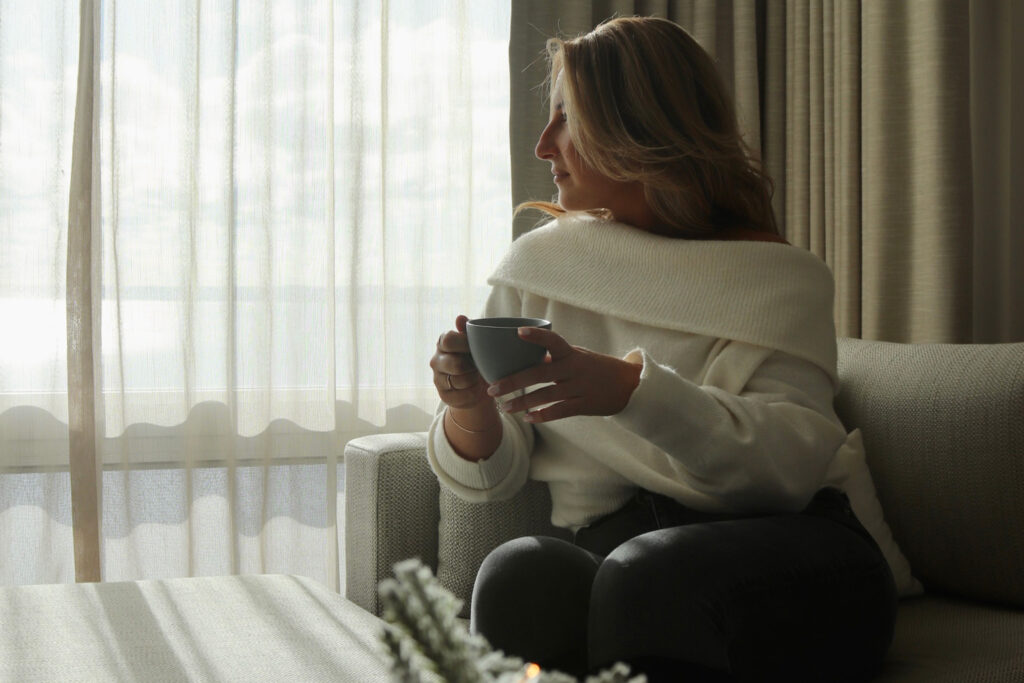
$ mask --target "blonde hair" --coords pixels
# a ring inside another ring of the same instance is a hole
[[[630,17],[607,20],[590,32],[570,40],[552,38],[546,43],[550,69],[548,94],[561,72],[563,104],[570,136],[581,161],[601,174],[616,181],[641,183],[645,198],[661,224],[654,231],[676,237],[707,238],[726,228],[740,227],[778,235],[771,203],[772,183],[742,140],[732,99],[711,58],[685,30],[669,20],[647,17]],[[535,201],[518,205],[515,212],[534,207],[556,217],[567,212],[555,203]],[[588,212],[611,217],[605,209]]]

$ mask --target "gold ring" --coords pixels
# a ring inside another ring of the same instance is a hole
[[[453,385],[452,381],[452,377],[450,374],[446,374],[446,379],[448,390],[453,391],[456,389]]]

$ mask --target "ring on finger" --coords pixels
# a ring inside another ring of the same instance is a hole
[[[451,374],[446,374],[446,379],[447,387],[449,391],[454,391],[455,389],[452,382],[452,378]]]

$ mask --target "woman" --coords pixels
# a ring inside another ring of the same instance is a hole
[[[653,680],[866,680],[875,672],[891,641],[896,601],[892,574],[877,545],[856,519],[842,490],[822,487],[830,462],[847,437],[831,405],[837,385],[832,277],[821,260],[779,238],[770,205],[771,185],[743,146],[732,104],[710,58],[685,31],[667,20],[620,17],[573,41],[550,40],[550,119],[536,146],[536,155],[551,166],[559,202],[528,204],[557,218],[517,240],[492,276],[486,315],[547,318],[553,330],[522,328],[521,337],[548,349],[547,362],[487,386],[468,356],[464,315],[440,338],[431,363],[442,409],[431,428],[427,456],[441,483],[468,501],[500,500],[514,495],[529,477],[550,485],[553,524],[572,530],[573,542],[541,537],[517,539],[495,549],[483,563],[473,591],[471,627],[508,652],[579,676],[622,659]]]

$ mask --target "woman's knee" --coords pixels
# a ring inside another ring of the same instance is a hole
[[[639,536],[617,548],[600,567],[593,583],[590,618],[590,649],[593,665],[643,656],[677,658],[715,669],[729,669],[740,681],[765,676],[767,669],[790,670],[796,661],[809,681],[836,662],[861,658],[866,669],[881,660],[892,634],[894,596],[885,561],[852,531],[829,520],[792,515],[663,529]]]
[[[473,599],[474,604],[481,598],[509,601],[528,599],[547,591],[549,586],[553,589],[564,589],[578,586],[588,591],[600,559],[561,539],[543,536],[531,536],[518,538],[505,542],[490,552],[481,565],[475,581]]]
[[[668,657],[715,669],[727,667],[727,651],[722,638],[715,577],[708,575],[706,565],[686,547],[699,544],[701,536],[706,533],[706,525],[693,525],[643,534],[619,546],[602,563],[593,581],[589,619],[589,649],[592,667],[606,665],[618,660],[630,661],[640,657]]]
[[[585,663],[586,627],[590,589],[600,558],[562,540],[549,537],[523,537],[504,543],[489,554],[482,563],[475,582],[471,607],[471,630],[485,636],[493,646],[508,653],[563,670],[579,669]]]

